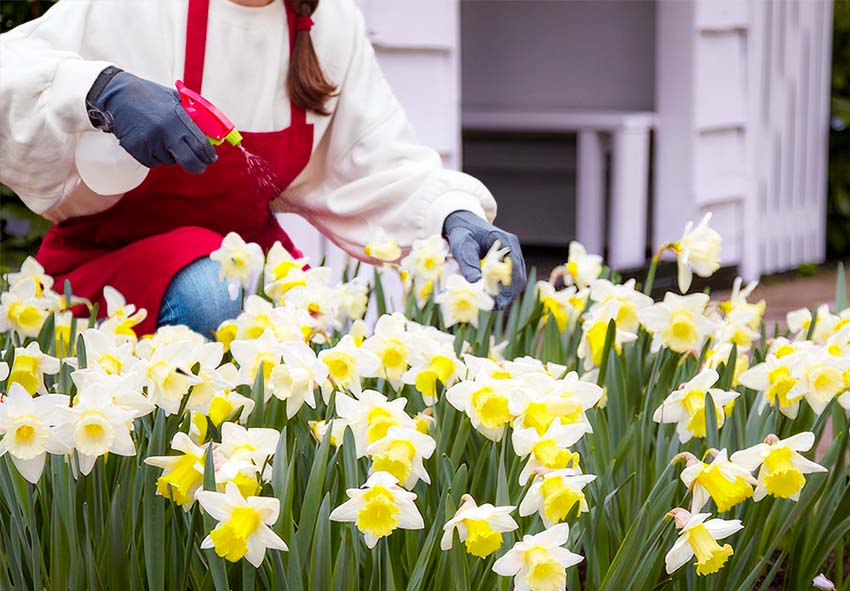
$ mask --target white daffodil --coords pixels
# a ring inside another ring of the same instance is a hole
[[[238,297],[240,286],[246,293],[251,294],[255,291],[260,274],[264,266],[265,258],[261,247],[255,243],[246,243],[237,233],[231,232],[224,237],[220,248],[214,251],[209,255],[210,259],[220,264],[219,280],[227,281],[229,296],[233,301]]]
[[[727,412],[727,405],[736,399],[740,394],[734,391],[725,391],[721,389],[711,387],[719,380],[719,376],[714,369],[706,369],[671,393],[656,410],[653,416],[654,421],[660,423],[677,423],[677,432],[681,442],[685,443],[694,437],[701,438],[705,437],[707,428],[705,405],[706,393],[714,403],[716,420],[719,429],[724,423]]]
[[[365,316],[368,307],[369,299],[369,288],[367,283],[361,277],[356,277],[350,281],[339,285],[337,289],[338,293],[338,314],[344,315],[343,321],[353,321],[361,319]]]
[[[96,364],[103,372],[109,375],[118,375],[125,374],[141,361],[134,354],[134,344],[125,340],[116,340],[115,336],[96,329],[87,329],[82,333],[85,344],[87,361],[90,367]]]
[[[665,557],[666,573],[671,574],[683,566],[695,556],[697,560],[696,565],[696,573],[701,576],[715,573],[721,569],[733,553],[732,547],[728,544],[721,546],[716,541],[725,538],[743,529],[741,520],[707,519],[711,515],[707,513],[692,514],[684,509],[675,509],[669,513],[674,517],[677,528],[681,529],[679,537]]]
[[[519,507],[519,514],[524,517],[531,515],[535,512],[539,513],[546,528],[564,521],[571,515],[577,516],[581,513],[589,510],[586,498],[583,490],[586,485],[596,479],[596,475],[588,474],[582,474],[576,470],[568,468],[546,472],[535,479]]]
[[[202,368],[199,374],[200,382],[192,387],[186,406],[188,410],[199,413],[209,418],[215,426],[219,426],[237,411],[241,409],[239,420],[244,422],[250,415],[255,407],[255,400],[237,393],[236,388],[240,382],[237,369],[231,362],[214,369]]]
[[[302,342],[288,342],[280,345],[280,350],[283,356],[284,363],[275,367],[269,377],[268,386],[272,394],[279,399],[286,401],[287,417],[292,418],[305,402],[311,408],[315,408],[314,390],[322,385],[328,377],[328,367],[320,360],[316,356],[315,352],[306,344]]]
[[[418,289],[422,289],[426,285],[430,286],[431,292],[442,279],[445,273],[446,261],[449,254],[448,243],[439,235],[434,235],[424,240],[415,240],[409,254],[400,261],[400,272],[405,283],[409,282]]]
[[[586,432],[585,426],[580,424],[564,425],[558,421],[551,423],[545,433],[541,435],[533,428],[514,430],[512,434],[512,441],[515,453],[520,457],[529,457],[528,461],[519,476],[519,485],[524,486],[534,474],[544,470],[560,470],[578,465],[578,454],[572,452],[569,448],[579,441]]]
[[[579,358],[584,360],[584,369],[589,370],[600,365],[604,354],[608,328],[611,320],[616,320],[619,304],[614,300],[610,300],[603,304],[596,306],[586,315],[582,328],[582,335],[577,352]],[[637,340],[637,334],[623,330],[619,326],[615,326],[614,338],[612,343],[617,354],[621,354],[623,345]]]
[[[691,286],[693,272],[702,277],[709,277],[719,268],[721,244],[721,236],[707,225],[711,218],[711,213],[707,213],[697,226],[693,228],[693,222],[689,221],[686,226],[682,238],[672,245],[678,256],[678,282],[681,293],[686,293]]]
[[[392,474],[406,489],[412,489],[420,479],[430,485],[430,478],[423,464],[423,459],[429,458],[433,453],[436,447],[434,439],[428,435],[422,433],[415,427],[402,427],[392,426],[387,431],[386,435],[370,444],[366,450],[366,454],[372,458],[371,472],[386,472]]]
[[[34,397],[18,383],[10,384],[7,394],[0,402],[0,457],[8,452],[19,473],[28,481],[35,484],[40,478],[44,468],[46,453],[61,455],[69,453],[70,449],[56,435],[54,428],[63,418],[62,409],[69,406],[70,400],[68,396],[60,394],[51,394]]]
[[[414,359],[412,367],[401,377],[405,383],[414,385],[421,394],[426,405],[433,405],[437,398],[437,383],[446,388],[451,387],[459,378],[461,374],[465,369],[462,363],[457,358],[452,344],[438,341],[427,337],[412,336],[412,343],[414,347]]]
[[[436,296],[435,300],[440,306],[445,326],[450,327],[459,323],[468,323],[477,328],[479,312],[492,310],[494,305],[494,299],[485,291],[483,282],[470,283],[459,275],[451,275],[447,280],[445,290]]]
[[[194,503],[196,492],[200,490],[203,484],[205,448],[195,445],[186,433],[178,432],[171,439],[171,449],[181,452],[181,455],[163,456],[152,456],[144,459],[145,464],[163,469],[161,476],[156,480],[157,494],[171,499],[188,511]]]
[[[136,364],[130,371],[121,375],[107,374],[98,366],[73,371],[71,375],[72,380],[79,391],[94,386],[103,387],[111,396],[112,402],[119,408],[133,413],[133,418],[139,418],[147,415],[154,411],[156,405],[141,392],[146,381],[145,374],[145,368],[143,364]]]
[[[15,348],[15,354],[8,380],[8,384],[17,383],[32,395],[37,393],[44,394],[48,393],[44,381],[44,374],[53,375],[59,372],[60,366],[59,360],[42,352],[38,343],[34,341],[24,347]]]
[[[304,268],[308,263],[308,259],[304,258],[295,259],[279,242],[275,242],[268,253],[263,271],[264,275],[264,291],[272,300],[280,302],[284,298],[287,292],[296,287],[302,287],[307,285],[307,275]]]
[[[28,337],[36,337],[39,333],[50,312],[51,304],[47,299],[38,296],[35,282],[23,281],[14,288],[0,294],[0,332],[13,332],[21,340]]]
[[[592,429],[584,414],[584,408],[579,401],[566,397],[562,397],[550,387],[540,388],[522,388],[515,391],[512,396],[510,407],[516,418],[511,422],[515,431],[530,428],[535,429],[541,437],[553,422],[557,421],[566,424],[582,424],[588,433]]]
[[[189,392],[190,387],[200,381],[190,370],[196,361],[195,352],[184,342],[177,342],[158,347],[148,363],[146,374],[146,382],[148,395],[151,401],[170,415],[179,412],[182,400]]]
[[[815,325],[811,337],[811,341],[820,344],[824,343],[832,333],[834,328],[840,321],[839,317],[831,313],[827,304],[822,304],[817,309],[815,317]],[[810,310],[806,308],[802,308],[797,310],[791,311],[786,314],[786,321],[789,331],[796,336],[797,340],[806,338],[812,322],[812,315]]]
[[[373,376],[377,374],[380,366],[380,360],[373,352],[357,346],[351,334],[346,334],[335,346],[321,351],[318,355],[318,359],[328,367],[328,379],[336,388],[349,391],[358,397],[362,391],[361,376]],[[327,400],[330,393],[326,387],[323,391]]]
[[[595,279],[590,284],[590,299],[600,305],[604,305],[610,302],[614,302],[616,311],[612,316],[618,328],[628,332],[637,332],[639,325],[638,312],[653,305],[653,299],[635,289],[636,280],[632,279],[623,284],[615,284],[605,279]]]
[[[387,472],[374,472],[361,488],[347,489],[348,500],[333,510],[330,515],[331,521],[354,522],[359,531],[363,532],[365,544],[372,549],[380,538],[386,537],[398,528],[412,530],[424,529],[424,523],[422,517],[414,503],[417,495],[398,486],[396,478]]]
[[[234,479],[244,463],[251,464],[256,472],[262,472],[265,466],[273,457],[277,447],[280,435],[279,430],[268,428],[245,428],[233,422],[224,422],[221,427],[221,444],[216,448],[216,452],[226,461],[222,464],[216,466],[217,474],[217,481],[225,482]]]
[[[712,332],[715,326],[704,314],[705,308],[709,300],[709,296],[701,293],[683,296],[667,292],[663,301],[638,311],[638,316],[642,325],[653,334],[653,351],[659,350],[662,344],[678,354],[699,348],[706,336]]]
[[[728,343],[719,343],[706,350],[703,368],[719,369],[720,365],[728,363],[729,358],[734,344]],[[740,379],[744,372],[749,369],[749,357],[746,351],[742,351],[738,348],[738,354],[735,363],[731,385],[734,388],[740,384]]]
[[[52,288],[54,284],[54,278],[46,274],[42,265],[32,256],[27,256],[22,264],[19,272],[6,274],[5,278],[9,288],[13,290],[17,287],[24,283],[29,283],[33,285],[36,297],[42,297],[44,293]]]
[[[158,328],[152,337],[144,338],[137,343],[135,352],[137,357],[150,361],[159,349],[166,346],[179,343],[185,348],[193,351],[193,356],[195,351],[203,346],[207,341],[203,336],[193,331],[188,327],[184,325],[166,325]]]
[[[148,313],[145,309],[136,309],[135,305],[126,303],[124,296],[111,286],[104,286],[103,295],[107,305],[107,319],[100,324],[99,329],[104,333],[113,335],[117,338],[135,342],[137,337],[134,327],[144,321]]]
[[[311,285],[293,289],[287,294],[286,305],[307,314],[312,320],[311,326],[330,332],[339,329],[341,325],[338,319],[339,293],[336,289],[322,285]],[[317,269],[311,269],[312,273]]]
[[[56,427],[56,435],[65,446],[76,449],[79,460],[79,469],[82,474],[87,475],[92,469],[98,457],[108,453],[124,456],[135,456],[135,447],[130,432],[134,415],[133,411],[120,408],[113,402],[112,393],[101,384],[92,384],[77,393],[72,407],[63,410],[65,417]]]
[[[750,328],[754,330],[758,329],[766,308],[766,304],[764,300],[754,303],[749,303],[748,299],[757,286],[759,281],[754,281],[743,287],[743,281],[741,277],[736,277],[729,300],[725,301],[720,304],[720,309],[728,316],[735,316],[744,320]]]
[[[769,435],[764,442],[732,454],[731,460],[752,472],[761,467],[758,474],[758,482],[753,497],[755,501],[759,501],[769,494],[778,498],[786,498],[796,501],[806,481],[804,475],[809,473],[828,472],[826,468],[803,457],[799,452],[809,451],[814,446],[815,438],[813,432],[802,432],[780,441],[775,435]]]
[[[563,547],[569,538],[569,526],[565,524],[558,524],[535,535],[525,535],[521,541],[516,543],[508,552],[493,564],[493,571],[502,576],[514,577],[514,591],[563,591],[566,584],[566,569],[581,562],[583,557],[570,551]]]
[[[537,297],[543,307],[542,319],[554,318],[559,331],[563,332],[573,325],[586,306],[589,290],[585,289],[578,292],[575,286],[569,286],[557,291],[551,283],[545,281],[538,281],[536,285],[537,289]]]
[[[394,312],[394,314],[381,316],[376,323],[373,336],[365,340],[362,346],[366,351],[370,351],[378,357],[380,363],[374,376],[365,373],[363,377],[378,377],[386,379],[397,389],[402,385],[402,376],[409,367],[410,347],[410,340],[405,328],[406,321],[403,315]]]
[[[266,549],[280,550],[284,551],[288,549],[285,543],[270,527],[277,521],[279,513],[279,502],[278,498],[251,496],[244,498],[234,483],[228,483],[224,493],[208,491],[198,491],[197,499],[204,511],[219,523],[201,543],[201,548],[206,549],[212,548],[218,555],[233,563],[244,557],[255,567],[259,568],[264,560]]]
[[[231,354],[239,366],[239,376],[240,382],[249,385],[253,385],[261,368],[267,385],[273,369],[281,363],[282,357],[279,344],[270,332],[264,332],[259,338],[248,340],[236,340],[231,343]],[[267,400],[272,394],[267,387],[266,392]]]
[[[733,343],[737,346],[738,350],[744,352],[749,351],[753,343],[761,338],[758,330],[750,325],[751,315],[737,312],[733,312],[726,315],[717,325],[713,338],[713,342],[719,344]]]
[[[567,412],[560,415],[560,421],[564,424],[580,423],[586,425],[588,433],[593,431],[584,413],[598,404],[603,396],[603,389],[595,383],[581,378],[575,371],[571,371],[562,378],[552,382],[551,394],[556,395],[570,404]]]
[[[402,397],[389,401],[382,393],[372,390],[363,390],[358,400],[354,399],[338,391],[335,398],[336,410],[343,423],[351,427],[355,441],[357,457],[361,457],[367,454],[367,450],[369,445],[385,437],[391,427],[404,427],[415,428],[415,424],[410,416],[405,413],[404,408],[407,402],[406,398]]]
[[[758,483],[747,469],[729,460],[727,450],[723,449],[719,451],[710,464],[704,463],[691,454],[686,452],[680,455],[687,461],[687,465],[680,475],[681,480],[692,494],[691,512],[698,512],[703,508],[710,498],[714,500],[718,513],[723,513],[740,503],[753,496],[753,487]]]
[[[758,403],[757,411],[761,414],[767,405],[776,406],[781,413],[792,419],[796,418],[804,394],[803,383],[791,372],[799,355],[792,355],[779,358],[770,354],[764,362],[754,366],[741,374],[739,380],[742,385],[762,393]]]
[[[516,508],[512,506],[504,506],[496,507],[489,503],[478,506],[472,496],[468,494],[464,494],[461,499],[461,504],[455,514],[443,527],[444,532],[440,544],[442,551],[449,551],[453,545],[453,532],[457,530],[460,541],[464,543],[468,553],[479,558],[485,558],[500,548],[503,542],[503,533],[516,530],[519,526],[509,514]]]
[[[497,239],[491,247],[485,256],[481,261],[481,271],[484,288],[487,293],[492,296],[498,295],[500,291],[500,285],[508,286],[511,282],[512,274],[512,261],[508,254],[511,248],[502,248],[500,243]]]
[[[798,376],[806,399],[816,414],[820,415],[832,399],[836,397],[845,390],[844,372],[850,369],[850,358],[845,358],[832,356],[825,349],[816,349],[802,354],[796,359],[798,367],[794,374]]]
[[[446,398],[451,405],[458,410],[467,414],[474,428],[487,438],[493,441],[500,441],[505,432],[505,427],[515,416],[509,405],[511,394],[511,380],[498,380],[483,378],[479,380],[471,380],[458,383],[448,389],[446,393]]]
[[[387,235],[383,228],[379,227],[375,229],[369,242],[364,248],[364,253],[368,256],[381,261],[390,263],[396,261],[400,258],[402,253],[398,242]]]
[[[568,258],[567,263],[561,268],[556,269],[556,274],[562,274],[564,279],[565,284],[571,284],[575,285],[580,289],[588,287],[592,281],[601,275],[602,269],[602,257],[598,255],[591,255],[587,254],[585,247],[577,241],[571,241],[569,245]]]

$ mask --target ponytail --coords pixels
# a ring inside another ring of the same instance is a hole
[[[301,108],[322,115],[330,115],[324,104],[334,95],[337,89],[326,77],[316,55],[309,32],[313,23],[310,18],[318,6],[319,0],[284,0],[291,2],[296,17],[293,49],[291,53],[287,81],[287,90],[291,100]]]

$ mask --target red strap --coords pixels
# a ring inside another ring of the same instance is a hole
[[[201,93],[207,36],[207,30],[209,6],[209,0],[189,0],[188,7],[184,69],[183,79],[186,86],[195,91]],[[309,30],[313,22],[309,17],[296,17],[294,10],[289,0],[282,0],[285,4],[289,34],[290,55],[293,50],[296,32],[302,30]],[[292,125],[306,125],[306,112],[290,100]]]
[[[295,32],[307,31],[308,32],[313,28],[314,22],[310,17],[302,16],[298,16],[295,20]]]

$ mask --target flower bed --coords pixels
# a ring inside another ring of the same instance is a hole
[[[850,322],[842,270],[834,306],[790,313],[787,332],[768,334],[761,320],[765,304],[746,301],[753,287],[737,282],[729,301],[713,302],[703,293],[650,299],[652,272],[640,292],[633,281],[623,284],[577,243],[550,281],[531,281],[510,312],[493,310],[493,294],[512,276],[498,244],[483,260],[483,280],[473,285],[448,272],[447,247],[439,236],[417,243],[405,259],[392,239],[379,234],[366,253],[386,262],[370,286],[359,278],[333,285],[329,268],[309,268],[276,245],[267,256],[232,234],[214,255],[233,296],[243,298],[243,314],[219,327],[212,341],[178,325],[138,339],[133,329],[146,315],[108,289],[106,319],[73,319],[71,286],[55,286],[33,259],[9,277],[0,305],[0,435],[0,589],[459,589],[480,590],[765,589],[850,588],[844,565],[850,515],[847,456],[850,391]],[[720,242],[706,220],[664,249],[679,257],[681,288],[687,292],[691,271],[706,276],[717,270]],[[389,313],[381,278],[398,273],[405,288],[398,313]],[[378,316],[372,328],[363,320],[371,297]]]

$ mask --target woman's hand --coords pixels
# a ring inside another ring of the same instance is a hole
[[[443,233],[449,244],[450,248],[464,278],[471,283],[478,281],[481,277],[480,262],[497,240],[501,247],[510,249],[509,254],[512,264],[512,276],[510,285],[500,285],[500,292],[495,298],[495,308],[500,309],[507,307],[523,290],[526,284],[526,269],[519,242],[516,236],[499,229],[471,212],[462,210],[451,213],[445,220],[443,227]]]
[[[178,164],[190,173],[200,174],[218,157],[208,139],[191,119],[181,104],[177,91],[113,68],[107,68],[95,82],[87,98],[90,114],[93,124],[115,135],[124,149],[143,165],[152,168],[160,164],[172,165]]]

